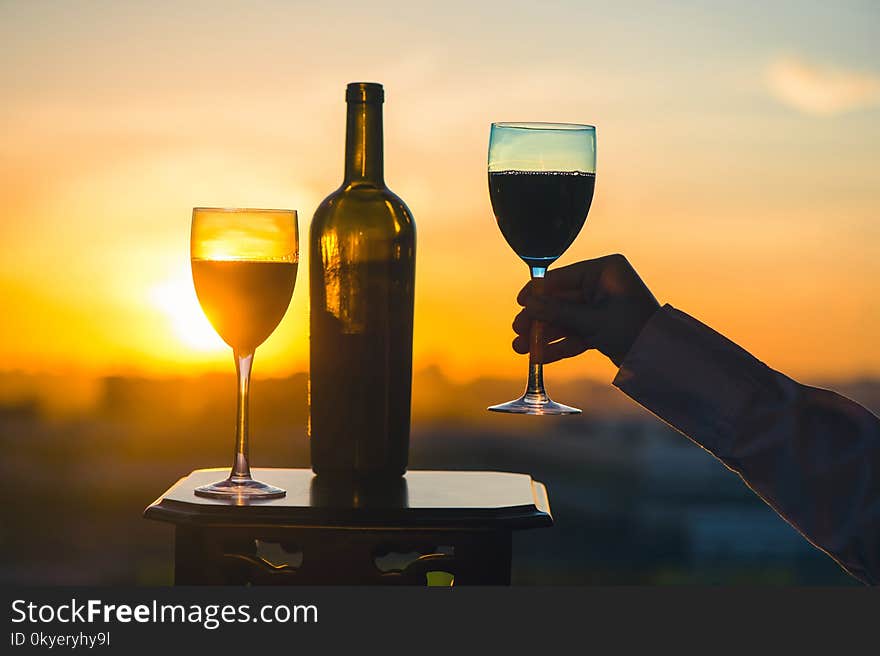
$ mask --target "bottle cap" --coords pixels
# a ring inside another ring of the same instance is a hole
[[[350,103],[384,103],[384,91],[382,85],[378,83],[368,82],[355,82],[347,84],[346,95],[346,101]]]

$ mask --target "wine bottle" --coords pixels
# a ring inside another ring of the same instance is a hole
[[[409,447],[415,259],[415,222],[405,203],[385,186],[383,170],[383,87],[375,83],[351,83],[346,90],[347,113],[344,181],[340,187],[321,202],[315,213],[310,228],[310,331],[309,432],[312,467],[317,475],[363,479],[397,478],[405,472]]]

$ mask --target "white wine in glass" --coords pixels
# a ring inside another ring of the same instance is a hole
[[[277,498],[286,495],[284,490],[255,480],[251,477],[248,453],[249,442],[248,419],[249,384],[254,352],[272,333],[285,314],[293,293],[298,265],[298,232],[296,211],[287,210],[195,208],[193,212],[191,239],[191,260],[194,285],[201,307],[218,334],[233,350],[238,378],[238,399],[234,459],[230,474],[226,479],[198,488],[195,494],[206,497],[230,499],[239,502],[255,499]]]

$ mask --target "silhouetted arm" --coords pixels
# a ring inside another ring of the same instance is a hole
[[[540,336],[543,362],[552,362],[596,348],[621,368],[614,383],[628,395],[698,443],[739,474],[750,487],[812,543],[827,553],[851,574],[867,583],[880,584],[880,419],[856,403],[828,391],[804,386],[773,370],[715,331],[668,305],[662,308],[626,258],[617,253],[548,271],[543,291],[527,284],[516,298],[523,308],[513,320],[513,350],[528,353],[534,319],[547,324]]]
[[[880,584],[880,419],[859,404],[829,391],[803,385],[768,367],[725,337],[668,304],[653,314],[624,358],[614,384],[632,398],[717,457],[809,541],[828,554],[853,576],[869,584]]]

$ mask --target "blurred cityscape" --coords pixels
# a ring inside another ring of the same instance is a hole
[[[522,471],[547,484],[556,524],[552,529],[520,533],[514,540],[514,584],[785,584],[854,585],[827,556],[815,550],[715,459],[609,386],[586,380],[555,384],[549,390],[559,399],[585,408],[582,417],[540,418],[494,415],[483,408],[519,393],[521,381],[482,378],[466,384],[452,383],[435,367],[415,374],[411,468]],[[162,379],[123,377],[97,379],[0,373],[0,436],[4,456],[0,463],[5,501],[0,524],[0,583],[165,585],[171,583],[172,531],[168,526],[142,519],[142,510],[172,483],[195,468],[228,465],[232,444],[234,389],[232,374]],[[283,379],[254,379],[252,394],[252,460],[258,466],[308,467],[306,375],[300,374]],[[880,380],[867,380],[829,386],[876,411],[880,408]]]

